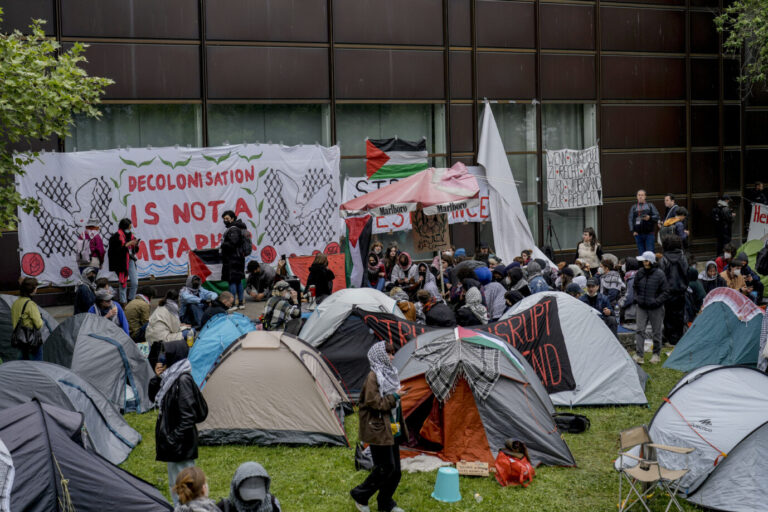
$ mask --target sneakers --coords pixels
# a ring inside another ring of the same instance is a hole
[[[397,506],[393,507],[390,512],[405,512],[404,509],[401,508]]]
[[[244,304],[240,304],[237,308],[239,310],[243,310],[245,309],[245,305]]]
[[[660,358],[659,354],[653,354],[650,360],[651,365],[652,364],[656,364],[660,363]]]
[[[354,498],[353,497],[353,502],[356,508],[359,512],[371,512],[370,507],[366,505],[363,505],[354,500]]]
[[[637,364],[641,365],[645,362],[644,361],[643,357],[636,353],[632,356],[632,358]]]

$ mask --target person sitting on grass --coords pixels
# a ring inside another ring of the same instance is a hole
[[[174,512],[219,512],[219,509],[214,501],[209,498],[209,490],[206,478],[204,472],[198,467],[192,466],[184,469],[177,476],[173,490],[178,496],[180,504],[175,507]]]
[[[229,497],[218,502],[217,506],[221,512],[281,512],[281,506],[279,501],[274,495],[270,493],[271,479],[267,472],[261,464],[254,462],[245,462],[238,467],[231,482]]]

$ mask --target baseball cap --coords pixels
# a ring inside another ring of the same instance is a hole
[[[593,278],[589,278],[588,280],[587,278],[586,285],[589,286],[598,286],[598,284],[597,280]]]
[[[642,255],[637,257],[637,261],[647,261],[652,263],[656,261],[656,254],[651,251],[644,251]]]

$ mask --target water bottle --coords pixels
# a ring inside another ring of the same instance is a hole
[[[483,501],[483,497],[478,493],[475,493],[474,496],[474,498],[477,503],[481,503]]]
[[[190,329],[187,330],[186,344],[187,342],[188,347],[192,347],[194,342],[194,330],[190,328]]]

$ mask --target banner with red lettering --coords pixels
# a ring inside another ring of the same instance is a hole
[[[76,241],[87,223],[97,222],[105,245],[122,217],[132,219],[134,233],[139,237],[138,267],[139,277],[181,275],[187,273],[189,250],[218,248],[224,229],[221,214],[232,209],[248,228],[254,248],[250,258],[272,264],[279,255],[309,255],[320,250],[333,255],[340,252],[339,241],[341,234],[338,212],[341,196],[339,184],[339,147],[287,146],[268,144],[244,144],[209,148],[148,148],[44,154],[26,169],[26,175],[17,177],[16,188],[23,197],[35,197],[40,203],[40,212],[31,216],[20,211],[19,238],[22,272],[43,282],[67,286],[77,282]]]
[[[752,203],[752,207],[748,235],[748,240],[761,240],[768,241],[768,205],[757,203]]]

